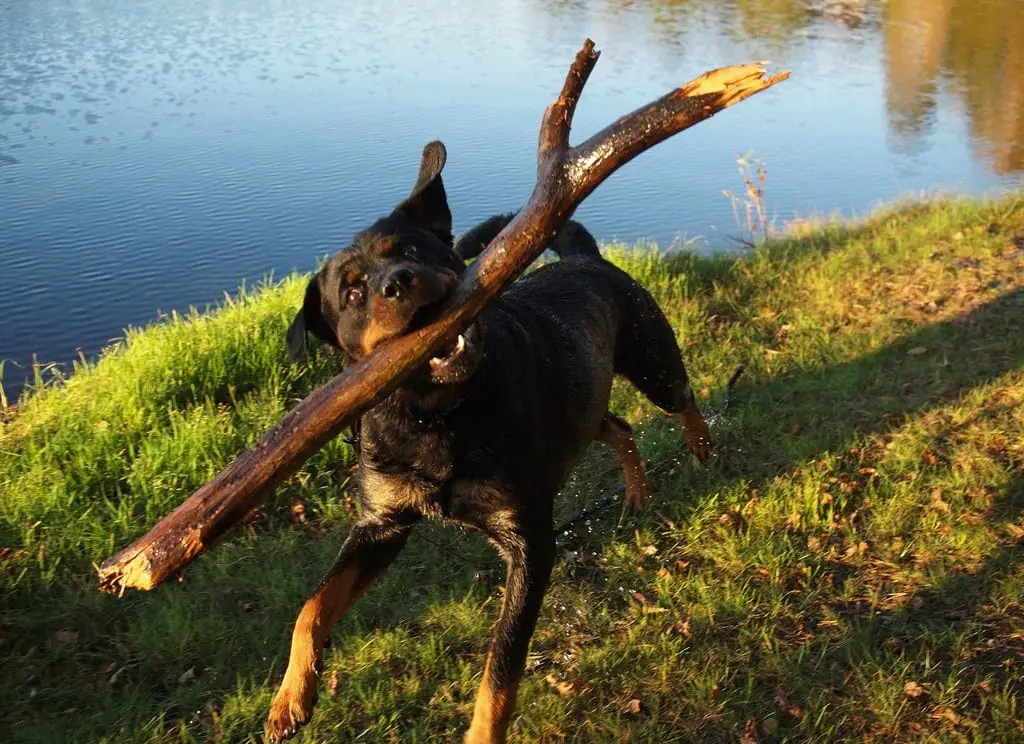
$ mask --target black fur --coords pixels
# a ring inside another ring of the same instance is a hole
[[[362,509],[351,538],[303,615],[317,613],[333,577],[374,576],[386,567],[416,521],[429,516],[483,532],[509,566],[504,603],[496,629],[483,688],[468,741],[503,741],[509,702],[514,696],[554,559],[553,506],[555,496],[585,449],[595,438],[610,437],[631,442],[627,425],[607,413],[613,377],[621,373],[663,410],[699,418],[672,328],[648,292],[627,274],[603,259],[592,235],[581,224],[572,221],[549,246],[561,259],[534,271],[505,291],[463,335],[462,344],[446,349],[361,420],[359,467]],[[444,300],[453,289],[466,259],[474,258],[514,217],[510,214],[494,216],[452,243],[451,222],[440,174],[444,161],[444,147],[434,142],[426,148],[417,184],[408,198],[322,267],[311,281],[303,305],[289,331],[288,348],[295,356],[303,350],[306,332],[338,348],[350,361],[368,354],[379,341],[414,330],[424,310]],[[294,715],[295,688],[291,665],[267,726],[275,738],[290,734],[309,714]],[[292,649],[308,640],[319,654],[319,636],[310,642],[298,623]],[[493,700],[504,701],[503,713],[493,713]],[[320,624],[329,626],[335,617],[316,615]],[[392,547],[370,551],[378,542]]]

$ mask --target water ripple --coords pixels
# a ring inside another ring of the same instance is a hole
[[[532,191],[537,128],[541,112],[560,87],[566,67],[585,35],[594,36],[604,53],[576,116],[575,140],[709,67],[763,56],[797,68],[793,81],[639,158],[614,175],[577,213],[603,239],[649,237],[667,245],[674,237],[735,232],[731,207],[720,191],[740,188],[735,155],[751,149],[769,161],[769,206],[782,213],[857,208],[941,181],[980,191],[1000,183],[971,150],[960,110],[943,100],[909,123],[932,122],[915,151],[894,149],[883,98],[883,54],[877,25],[842,34],[817,17],[771,18],[738,35],[732,3],[656,5],[515,0],[486,7],[467,0],[439,4],[324,0],[167,3],[115,0],[101,4],[36,1],[0,4],[0,258],[5,290],[0,297],[0,360],[70,360],[78,347],[92,355],[125,326],[155,320],[156,312],[215,302],[245,279],[306,269],[408,193],[423,143],[439,136],[451,153],[445,176],[458,230],[499,210],[515,209]],[[762,28],[789,28],[790,38],[760,33]]]

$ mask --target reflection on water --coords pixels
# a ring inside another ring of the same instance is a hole
[[[585,35],[604,52],[576,116],[576,132],[583,136],[707,68],[759,58],[794,69],[793,79],[635,160],[605,183],[576,213],[603,239],[651,238],[666,246],[682,236],[709,250],[729,245],[736,228],[726,190],[736,190],[735,156],[750,150],[768,163],[768,209],[783,220],[794,213],[863,211],[882,200],[935,187],[980,192],[1018,183],[1024,160],[1024,0],[651,0],[523,0],[402,3],[397,0],[198,0],[188,3],[130,0],[85,3],[35,0],[0,4],[0,358],[19,364],[93,354],[127,324],[146,323],[160,311],[214,302],[242,280],[311,267],[409,190],[422,143],[439,136],[450,146],[446,179],[457,229],[520,203],[532,190],[537,123]]]
[[[910,141],[926,133],[941,111],[943,95],[953,97],[964,108],[980,154],[996,172],[1007,173],[1024,170],[1024,1],[1016,0],[888,0],[884,26],[887,85],[887,104],[893,129]]]
[[[540,0],[538,5],[557,13],[598,11],[615,17],[641,12],[649,18],[651,43],[680,48],[698,35],[709,34],[738,48],[771,55],[773,61],[785,64],[806,47],[815,45],[823,35],[846,30],[850,41],[864,41],[869,55],[872,41],[879,35],[884,39],[885,99],[890,125],[900,147],[911,152],[927,146],[925,139],[943,108],[942,96],[952,97],[965,111],[980,154],[997,174],[1024,171],[1024,0],[711,0],[656,0],[646,3],[618,0],[595,2],[575,0]]]

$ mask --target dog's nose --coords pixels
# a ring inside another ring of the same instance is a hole
[[[397,267],[385,277],[382,286],[382,293],[385,298],[390,299],[398,300],[403,298],[410,288],[414,278],[414,273],[409,267]]]

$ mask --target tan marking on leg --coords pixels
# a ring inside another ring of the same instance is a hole
[[[679,413],[683,429],[683,434],[691,451],[701,463],[705,462],[711,454],[711,447],[713,440],[708,425],[696,405],[692,398],[690,404]]]
[[[507,737],[507,731],[515,706],[519,681],[518,677],[506,689],[497,689],[492,685],[491,664],[491,657],[489,653],[485,667],[483,679],[476,698],[471,725],[464,738],[465,744],[505,744]]]
[[[357,566],[330,575],[306,602],[299,614],[293,632],[288,666],[281,685],[274,699],[266,726],[266,733],[271,740],[278,741],[292,737],[311,716],[318,692],[320,655],[333,626],[341,619],[368,586],[356,590]]]
[[[609,412],[603,420],[597,438],[613,448],[624,469],[625,481],[625,492],[624,511],[628,513],[643,506],[649,498],[649,488],[643,461],[638,454],[636,444],[628,425]]]

